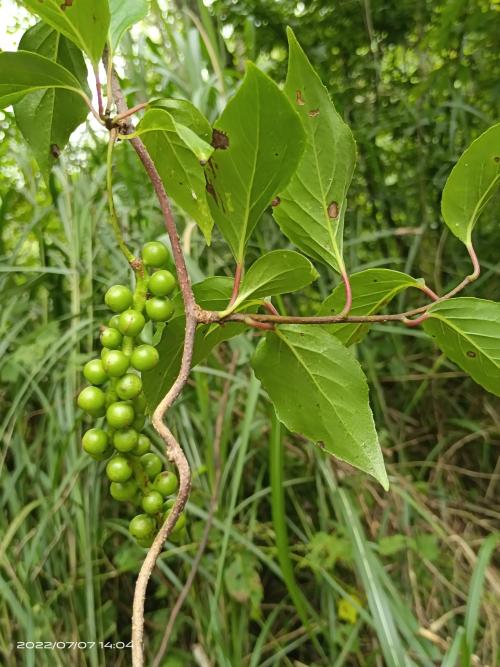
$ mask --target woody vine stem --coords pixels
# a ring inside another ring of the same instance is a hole
[[[346,293],[346,303],[339,315],[306,317],[280,315],[268,301],[264,303],[267,313],[234,313],[231,308],[237,297],[244,266],[238,265],[235,273],[233,294],[225,312],[204,310],[196,302],[192,288],[181,244],[167,193],[153,161],[141,139],[136,136],[126,137],[134,131],[130,118],[133,114],[145,108],[148,104],[141,104],[128,108],[118,80],[105,53],[104,58],[112,95],[118,113],[112,120],[109,115],[109,102],[102,119],[110,132],[110,142],[108,168],[108,192],[111,192],[111,178],[110,155],[119,130],[120,137],[130,142],[143,165],[157,197],[171,245],[186,317],[185,334],[181,365],[177,378],[152,415],[152,424],[165,443],[167,458],[176,466],[179,476],[179,489],[177,497],[167,519],[159,531],[143,562],[136,583],[133,605],[132,624],[132,667],[144,667],[143,647],[144,637],[144,608],[147,585],[166,539],[168,538],[187,502],[191,487],[191,471],[185,455],[178,441],[165,423],[165,415],[182,391],[188,380],[192,362],[196,329],[199,324],[224,323],[230,321],[244,323],[255,329],[272,330],[279,324],[304,324],[319,325],[353,323],[367,323],[397,321],[409,326],[416,326],[427,318],[429,308],[435,303],[453,297],[479,276],[480,268],[476,253],[470,243],[467,247],[474,271],[451,291],[440,297],[424,284],[420,289],[432,300],[427,305],[398,314],[354,316],[348,314],[351,308],[351,293],[349,279],[345,270],[342,275]],[[121,247],[126,249],[121,234],[110,194],[111,221]],[[134,271],[140,270],[135,259],[128,250],[124,253]]]

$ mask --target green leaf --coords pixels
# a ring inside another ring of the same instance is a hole
[[[57,63],[43,56],[25,51],[0,52],[0,108],[4,108],[21,100],[26,94],[43,89],[52,88],[71,90],[83,95],[80,83],[72,73]]]
[[[102,55],[107,38],[108,29],[110,20],[108,0],[21,0],[22,4],[30,11],[68,38],[87,54],[95,67]]]
[[[149,0],[109,0],[110,19],[109,32],[109,41],[111,53],[114,53],[124,33],[133,25],[146,17],[149,11]]]
[[[479,216],[495,192],[500,182],[500,123],[491,127],[476,139],[464,152],[452,170],[443,190],[441,208],[444,221],[454,235],[466,245],[471,245],[471,234]]]
[[[233,310],[241,303],[250,298],[256,299],[300,290],[318,278],[319,274],[308,259],[296,252],[287,250],[276,250],[259,257],[247,271],[242,281],[238,297],[231,309]]]
[[[160,342],[157,347],[160,354],[160,362],[153,370],[143,373],[143,385],[148,405],[148,410],[151,414],[173,383],[179,372],[184,341],[185,318],[181,296],[177,295],[174,300],[175,311],[173,316],[165,328]],[[195,366],[206,358],[217,344],[243,333],[247,325],[236,323],[227,323],[222,326],[216,325],[199,325],[196,332],[192,366]],[[214,310],[223,310],[229,301],[232,291],[233,279],[225,277],[211,277],[193,286],[193,290],[198,304],[204,308]]]
[[[422,280],[418,280],[404,273],[388,269],[369,269],[350,275],[350,280],[353,298],[352,307],[348,315],[357,316],[370,315],[378,312],[385,306],[400,292],[410,287],[421,288],[424,284]],[[347,346],[360,342],[369,331],[370,324],[335,324],[328,330]],[[318,315],[332,315],[339,314],[345,305],[345,287],[341,284],[334,289],[331,295],[327,297],[320,307]]]
[[[158,170],[167,191],[174,201],[190,216],[196,221],[209,244],[213,223],[206,197],[206,187],[204,172],[198,159],[191,149],[179,135],[177,125],[171,114],[162,109],[150,109],[144,116],[137,129],[137,134],[142,136],[144,142]]]
[[[252,554],[245,552],[243,553],[238,553],[232,561],[224,571],[224,581],[228,592],[231,597],[241,604],[250,604],[251,610],[251,618],[258,620],[261,616],[260,604],[263,596],[263,586],[257,568],[257,560]]]
[[[160,108],[168,111],[177,123],[186,126],[207,143],[210,145],[212,138],[212,129],[210,123],[205,117],[190,101],[182,99],[158,99],[151,102],[149,106],[152,108]]]
[[[356,158],[356,146],[351,131],[337,112],[327,91],[295,37],[293,31],[288,27],[289,61],[285,92],[300,115],[306,134],[306,146],[298,168],[285,191],[280,193],[280,204],[274,208],[273,215],[285,235],[306,254],[325,263],[338,272],[343,270],[342,245],[343,223],[346,207],[346,196],[353,174]]]
[[[500,396],[500,304],[492,301],[465,297],[440,302],[430,308],[429,317],[423,324],[425,331],[434,338],[442,351],[480,385],[493,394]]]
[[[248,63],[245,77],[242,84],[215,124],[214,144],[219,146],[206,168],[210,207],[215,221],[229,245],[238,263],[243,263],[246,244],[255,226],[278,192],[285,188],[296,168],[304,147],[304,133],[299,117],[285,96],[274,82],[252,64]]]
[[[329,453],[372,475],[387,489],[388,481],[369,403],[367,382],[359,364],[350,352],[324,327],[316,326],[279,326],[275,332],[270,332],[257,348],[252,364],[256,374],[267,391],[281,421],[291,430],[302,434],[313,441],[320,442]]]
[[[72,132],[85,120],[88,114],[88,107],[80,95],[62,88],[49,88],[27,94],[14,107],[16,122],[21,132],[33,151],[41,172],[46,180],[59,152],[64,149]],[[87,69],[81,52],[67,39],[47,24],[40,22],[29,29],[23,36],[19,45],[20,50],[37,53],[61,65],[74,75],[83,90],[87,89]]]

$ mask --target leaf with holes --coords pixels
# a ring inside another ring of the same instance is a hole
[[[0,52],[0,108],[4,108],[21,100],[26,94],[46,89],[64,89],[72,91],[84,96],[80,82],[72,73],[57,63],[41,55],[24,51],[15,52]]]
[[[500,304],[492,301],[467,297],[462,297],[440,302],[430,308],[429,317],[423,324],[425,331],[435,339],[438,346],[450,359],[471,376],[473,380],[493,394],[500,396]]]
[[[500,184],[500,123],[491,127],[476,139],[464,152],[452,170],[443,190],[441,206],[442,214],[445,222],[454,235],[466,245],[470,247],[472,231],[480,215]]]
[[[243,263],[246,244],[257,223],[278,192],[285,188],[296,168],[304,148],[304,131],[298,115],[284,94],[269,77],[249,62],[244,80],[234,97],[230,101],[215,125],[212,145],[217,149],[205,169],[210,208],[214,219],[238,263]]]
[[[266,335],[257,348],[252,363],[255,373],[262,383],[276,409],[278,417],[291,431],[295,431],[322,445],[331,454],[372,475],[387,489],[388,481],[368,398],[368,386],[361,367],[350,351],[346,348],[323,326],[282,326]]]
[[[213,222],[206,197],[205,180],[203,169],[197,157],[179,134],[176,122],[170,113],[160,108],[147,111],[137,128],[137,135],[141,136],[161,177],[167,191],[174,201],[189,215],[196,221],[209,244]],[[207,151],[212,149],[207,145]]]
[[[16,122],[21,132],[33,151],[42,174],[47,181],[51,169],[59,154],[65,147],[71,134],[88,116],[88,108],[82,97],[74,92],[60,88],[49,88],[27,94],[14,107]],[[87,90],[87,69],[81,52],[67,39],[47,24],[40,22],[29,29],[22,37],[19,46],[19,50],[37,53],[59,64],[76,77],[83,90]]]
[[[88,55],[94,66],[96,67],[102,55],[107,38],[110,19],[108,0],[21,0],[22,4],[30,11],[70,40]]]
[[[288,71],[285,87],[285,93],[298,111],[306,133],[306,147],[297,170],[286,189],[280,193],[280,204],[274,208],[273,214],[283,233],[297,246],[308,255],[328,265],[335,270],[341,272],[344,265],[342,254],[342,239],[347,191],[351,181],[356,161],[356,146],[351,132],[336,110],[327,91],[295,37],[293,31],[288,27],[289,57]]]
[[[179,372],[184,341],[185,319],[181,295],[177,295],[174,299],[174,315],[165,328],[158,348],[160,355],[160,362],[155,368],[143,374],[143,383],[149,412],[152,413],[161,399],[172,385]],[[218,325],[199,325],[196,332],[192,366],[193,367],[205,359],[216,345],[223,341],[234,337],[245,331],[246,325],[238,323],[227,323],[222,326]],[[211,277],[193,286],[196,302],[203,308],[214,310],[223,310],[226,306],[232,293],[233,279],[226,277]]]
[[[149,0],[109,0],[110,19],[109,32],[109,41],[111,53],[113,54],[125,32],[129,29],[136,23],[145,18],[149,11]]]
[[[349,316],[356,316],[371,315],[377,313],[393,299],[400,292],[411,287],[421,289],[424,284],[424,280],[418,280],[408,275],[398,271],[386,269],[368,269],[363,271],[350,275],[353,300]],[[363,323],[353,324],[335,324],[330,327],[329,331],[347,346],[360,342],[368,332],[371,325]],[[345,287],[341,284],[336,287],[331,295],[327,297],[320,307],[318,315],[325,316],[339,314],[345,305]]]
[[[255,299],[297,291],[305,287],[318,278],[319,274],[308,259],[296,252],[287,250],[277,250],[268,253],[258,258],[245,274],[242,281],[238,297],[233,305],[232,310],[245,301],[251,298]]]

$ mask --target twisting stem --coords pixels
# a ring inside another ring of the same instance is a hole
[[[136,105],[132,107],[125,112],[116,115],[113,119],[114,124],[120,124],[124,120],[128,118],[149,105],[149,102],[145,102]]]
[[[344,317],[347,316],[351,309],[352,305],[352,291],[350,282],[349,277],[345,268],[343,268],[341,272],[342,281],[343,281],[345,289],[345,304],[340,314],[340,317]]]
[[[110,133],[109,138],[107,156],[107,189],[108,203],[110,218],[110,223],[112,227],[119,247],[129,264],[133,265],[135,258],[133,254],[129,249],[126,244],[123,237],[118,218],[114,204],[113,194],[112,163],[112,157],[117,131],[113,129]]]

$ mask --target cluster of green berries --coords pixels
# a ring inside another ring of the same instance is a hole
[[[165,267],[169,260],[169,252],[161,242],[151,242],[144,245],[141,253],[144,265],[144,277],[137,280],[135,292],[123,285],[114,285],[106,292],[105,303],[114,314],[106,326],[101,329],[100,339],[102,346],[101,356],[90,361],[84,366],[83,373],[89,385],[80,392],[77,402],[80,408],[100,421],[97,426],[85,432],[82,441],[83,449],[97,461],[108,460],[105,473],[110,481],[110,494],[117,501],[130,502],[141,508],[143,513],[134,516],[129,525],[129,531],[141,546],[149,548],[159,527],[163,524],[174,502],[171,497],[178,490],[178,480],[174,473],[163,469],[163,462],[151,449],[150,439],[144,434],[146,401],[140,373],[153,369],[159,363],[159,354],[155,347],[141,342],[139,338],[148,320],[165,323],[173,315],[173,306],[169,297],[176,285],[175,277]],[[185,516],[181,515],[177,521],[173,535],[179,535],[185,526]],[[147,269],[153,270],[150,276]]]

